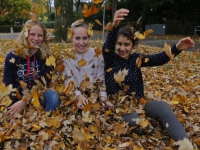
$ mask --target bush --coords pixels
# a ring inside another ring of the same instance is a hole
[[[13,31],[16,32],[20,32],[22,30],[22,26],[18,26],[8,25],[2,25],[4,26],[0,26],[0,33],[10,33],[11,31],[11,27],[13,27]]]
[[[46,28],[54,28],[54,21],[43,21],[42,23],[44,24]]]

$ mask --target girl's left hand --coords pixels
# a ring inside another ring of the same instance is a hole
[[[109,100],[108,101],[106,97],[101,96],[102,106],[105,107],[106,107],[106,106],[110,109],[114,107],[114,106]]]
[[[194,39],[189,38],[191,37],[187,37],[182,39],[176,44],[176,48],[180,50],[187,50],[187,49],[195,46],[195,44],[193,40]]]

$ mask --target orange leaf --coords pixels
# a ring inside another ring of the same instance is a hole
[[[60,16],[61,7],[59,6],[56,11],[57,15]]]
[[[107,5],[105,9],[107,10],[111,10],[111,7]]]
[[[92,0],[92,4],[97,4],[102,3],[102,0]]]
[[[137,67],[140,68],[142,64],[142,55],[139,55],[141,56],[137,58],[136,63]]]
[[[92,15],[97,13],[99,9],[95,6],[92,6],[89,10],[84,13],[84,17],[88,17]]]
[[[99,55],[103,54],[102,53],[102,50],[101,50],[98,48],[97,48],[93,51],[95,51],[95,53],[94,57],[97,57],[98,59]]]
[[[113,26],[111,22],[107,23],[104,27],[104,30],[112,31],[113,30]]]

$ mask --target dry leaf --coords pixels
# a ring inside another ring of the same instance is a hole
[[[124,67],[124,69],[119,71],[119,72],[114,74],[114,78],[117,83],[121,86],[122,86],[121,83],[122,82],[125,80],[125,76],[128,75],[128,69],[127,71]]]
[[[86,59],[81,58],[78,62],[79,67],[82,67],[87,65],[87,61],[84,60]]]

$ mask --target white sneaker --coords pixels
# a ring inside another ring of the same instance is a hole
[[[194,150],[192,143],[188,140],[190,139],[185,138],[182,140],[180,140],[174,143],[174,144],[179,146],[179,149],[177,150]]]

